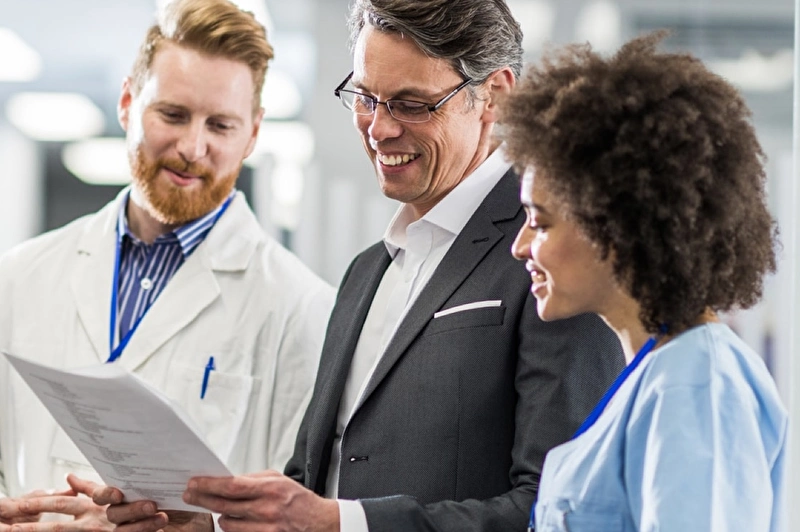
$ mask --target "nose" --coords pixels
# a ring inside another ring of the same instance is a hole
[[[512,255],[518,260],[527,260],[531,258],[531,243],[533,239],[534,231],[528,227],[526,222],[520,229],[512,245],[511,250]]]
[[[207,140],[207,132],[203,123],[193,123],[187,125],[182,131],[177,144],[177,150],[180,156],[187,162],[194,162],[200,160],[206,155],[208,150]]]
[[[370,122],[368,128],[368,132],[371,139],[377,142],[380,142],[389,138],[394,138],[398,137],[402,134],[403,128],[400,122],[391,115],[386,105],[378,105],[372,115],[365,116]]]

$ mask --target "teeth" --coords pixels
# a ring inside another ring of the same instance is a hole
[[[397,166],[401,164],[406,164],[411,161],[417,158],[417,154],[406,154],[402,155],[392,155],[388,156],[384,155],[377,155],[381,163],[387,166]]]

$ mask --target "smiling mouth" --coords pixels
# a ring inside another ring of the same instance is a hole
[[[531,263],[527,263],[525,268],[529,271],[532,285],[530,291],[535,292],[542,288],[546,286],[547,278],[546,274],[542,271],[538,269]]]
[[[199,179],[199,176],[194,175],[183,172],[169,167],[165,167],[165,169],[171,172],[181,178],[187,180]]]
[[[381,164],[385,166],[394,167],[404,165],[409,163],[413,161],[420,156],[417,154],[389,155],[378,154],[377,157]]]

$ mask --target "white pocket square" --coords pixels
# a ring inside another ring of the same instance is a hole
[[[451,314],[464,311],[482,308],[493,307],[497,307],[501,306],[502,302],[501,300],[487,300],[485,301],[481,301],[460,305],[436,312],[433,316],[434,319]]]

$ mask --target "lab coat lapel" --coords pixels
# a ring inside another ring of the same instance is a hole
[[[110,203],[95,215],[88,223],[76,246],[72,273],[70,277],[71,289],[79,320],[93,348],[98,361],[105,362],[110,354],[110,316],[111,294],[116,246],[116,235],[115,226],[122,199],[125,193],[118,195],[117,200]]]
[[[133,371],[149,359],[159,348],[191,323],[220,293],[220,289],[205,253],[198,247],[185,263],[180,267],[142,319],[140,324],[118,362],[129,371]]]
[[[145,315],[122,355],[119,361],[126,369],[133,371],[148,360],[156,351],[195,320],[199,314],[220,296],[220,287],[217,281],[216,270],[239,271],[246,268],[256,250],[258,235],[253,235],[258,226],[239,193],[226,212],[218,221],[206,238],[178,270]]]

